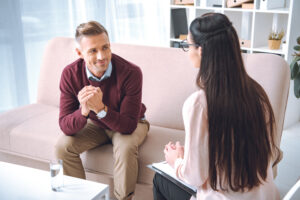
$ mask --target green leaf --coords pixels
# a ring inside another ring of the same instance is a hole
[[[298,75],[294,80],[294,93],[296,97],[296,98],[300,98],[300,74],[298,74]]]
[[[300,57],[296,57],[292,62],[290,65],[291,77],[292,80],[296,77],[299,71],[299,66],[297,62],[299,59],[300,61]]]
[[[300,35],[297,39],[297,42],[300,46]]]
[[[294,50],[299,51],[300,51],[300,46],[299,45],[295,45],[297,46],[294,46]]]

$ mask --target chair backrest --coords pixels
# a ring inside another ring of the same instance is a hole
[[[147,107],[146,118],[150,121],[152,125],[162,126],[167,128],[184,129],[181,112],[182,106],[186,98],[197,89],[195,82],[197,69],[193,68],[188,58],[187,54],[180,49],[120,44],[112,44],[112,52],[117,54],[131,62],[136,64],[143,70],[143,101]],[[274,112],[277,125],[278,136],[277,140],[279,144],[283,127],[284,118],[288,95],[289,87],[289,67],[283,58],[279,56],[271,54],[243,54],[243,57],[247,72],[253,78],[264,88],[271,102]],[[44,57],[40,76],[37,102],[58,106],[59,104],[59,82],[62,70],[68,64],[78,58],[75,51],[75,43],[73,38],[63,38],[59,37],[52,40],[48,43]]]
[[[282,57],[272,54],[257,53],[259,54],[243,54],[246,69],[249,75],[255,80],[263,87],[267,94],[271,103],[274,112],[277,129],[277,137],[276,139],[277,143],[278,148],[279,146],[283,129],[285,113],[287,104],[289,90],[290,80],[290,70],[288,65],[286,61]]]

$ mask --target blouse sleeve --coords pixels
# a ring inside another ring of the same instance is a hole
[[[185,135],[184,155],[184,159],[177,159],[175,163],[175,168],[177,177],[194,186],[199,187],[203,185],[207,181],[208,177],[209,160],[208,155],[208,123],[207,114],[206,97],[200,92],[196,92],[189,97],[184,104],[183,109],[183,118],[185,129],[186,137]]]

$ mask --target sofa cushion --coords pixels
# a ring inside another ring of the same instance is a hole
[[[155,162],[160,162],[165,160],[163,151],[166,144],[171,141],[174,142],[179,141],[183,146],[184,144],[185,134],[183,130],[172,129],[155,126],[151,126],[148,136],[146,140],[140,148],[139,157],[139,173],[138,182],[152,184],[153,174],[154,174],[152,170],[149,169],[145,166]]]
[[[154,162],[159,162],[164,160],[164,156],[163,151],[165,145],[171,140],[175,142],[179,141],[184,145],[184,131],[181,130],[171,129],[155,126],[151,126],[150,130],[146,139],[139,149],[139,171],[138,182],[152,184],[153,174],[154,173],[146,166]],[[99,148],[96,148],[86,152],[87,153],[83,153],[81,157],[84,165],[87,171],[94,172],[99,172],[111,175],[113,175],[113,161],[112,146],[111,144],[105,145]]]
[[[33,118],[37,118],[42,114],[47,113],[58,108],[54,108],[56,107],[46,105],[38,104],[31,104],[21,107],[15,109],[1,114],[0,117],[0,149],[7,150],[11,149],[10,148],[10,134],[12,130],[13,129],[23,123]]]
[[[32,107],[32,111],[38,108],[45,111],[36,116],[34,116],[19,124],[11,130],[10,139],[11,151],[30,157],[45,160],[55,159],[54,148],[56,142],[62,132],[59,127],[58,122],[58,109],[55,107],[37,105]],[[171,140],[175,142],[180,141],[183,145],[184,141],[184,131],[180,130],[166,128],[155,126],[151,126],[148,135],[139,150],[139,173],[138,182],[152,184],[153,172],[147,168],[147,165],[156,162],[164,160],[163,148]],[[83,164],[86,170],[90,172],[101,173],[107,174],[113,176],[113,158],[112,145],[108,144],[100,147],[95,148],[84,153],[81,156]]]
[[[40,114],[28,119],[11,130],[10,137],[10,147],[11,151],[21,154],[29,156],[33,158],[45,160],[49,160],[55,158],[54,151],[54,146],[60,134],[63,134],[59,127],[58,122],[58,108],[55,107],[47,112]]]

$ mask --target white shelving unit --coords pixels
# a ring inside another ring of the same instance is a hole
[[[254,0],[254,9],[230,8],[226,7],[227,0],[195,0],[194,5],[174,5],[175,0],[170,0],[170,10],[175,9],[186,9],[188,27],[192,20],[196,17],[198,17],[207,12],[218,12],[227,15],[232,22],[240,39],[245,40],[250,40],[250,47],[241,47],[243,52],[252,53],[262,53],[260,52],[277,54],[283,56],[289,63],[293,52],[293,47],[296,43],[296,39],[300,34],[300,33],[292,30],[297,30],[300,25],[299,20],[300,0],[284,0],[285,4],[284,7],[279,9],[265,10],[260,9],[260,0]],[[270,50],[268,47],[268,36],[274,25],[279,31],[284,29],[285,35],[282,41],[286,41],[284,49],[282,43],[280,49],[276,50]],[[173,21],[170,11],[170,46],[175,48],[181,40],[174,37],[173,24],[183,22],[177,21]],[[219,5],[219,7],[212,6],[214,5],[212,4]]]

